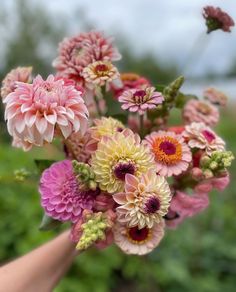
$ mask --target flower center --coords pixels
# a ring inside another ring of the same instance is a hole
[[[129,228],[127,232],[128,239],[133,243],[138,244],[142,244],[144,243],[150,238],[151,234],[151,230],[146,227],[142,228],[143,229],[138,229],[137,225],[136,227]]]
[[[178,163],[182,158],[182,147],[180,143],[175,138],[167,136],[163,136],[165,137],[157,137],[154,142],[152,146],[152,149],[155,155],[156,160],[164,163],[169,165]]]
[[[117,127],[117,132],[121,132],[125,129],[124,128],[120,127]]]
[[[113,171],[115,176],[119,179],[123,181],[125,181],[125,175],[128,174],[128,173],[133,175],[135,172],[135,165],[133,163],[129,162],[123,162],[119,163],[115,166]]]
[[[198,106],[198,109],[201,114],[205,115],[209,115],[211,112],[211,108],[205,103],[200,102]]]
[[[97,66],[96,64],[95,70],[96,74],[100,76],[102,76],[106,75],[109,70],[108,66],[105,64],[98,64]]]
[[[136,104],[143,104],[146,100],[146,94],[145,90],[138,90],[133,94],[133,98]]]
[[[210,144],[215,138],[216,138],[214,134],[211,132],[207,130],[203,130],[202,133],[203,135]]]
[[[146,201],[144,209],[146,213],[150,213],[152,214],[156,212],[160,209],[160,200],[155,196],[154,196],[150,198]]]

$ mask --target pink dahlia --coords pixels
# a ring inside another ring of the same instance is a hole
[[[11,93],[5,98],[4,103],[6,103],[5,115],[8,125],[8,130],[11,135],[25,141],[38,146],[42,146],[46,142],[51,143],[56,133],[63,136],[65,139],[74,132],[78,132],[80,130],[83,134],[87,127],[87,121],[88,111],[81,96],[81,92],[75,89],[75,87],[71,85],[65,85],[62,79],[56,80],[52,74],[45,81],[39,75],[34,79],[32,84],[18,82],[15,91]]]
[[[207,101],[202,101],[194,99],[188,101],[183,110],[183,117],[186,123],[197,122],[202,122],[209,126],[213,126],[216,125],[219,120],[219,112],[218,108]]]
[[[115,244],[124,252],[128,254],[144,255],[151,252],[155,248],[158,246],[164,235],[164,219],[160,223],[156,224],[151,228],[143,227],[145,228],[140,229],[136,226],[131,228],[125,225],[122,225],[118,223],[113,227],[114,240]]]
[[[70,38],[66,38],[60,43],[59,48],[59,56],[54,60],[53,65],[61,74],[70,78],[80,81],[83,79],[81,75],[82,71],[86,67],[91,63],[98,61],[115,61],[120,59],[121,57],[117,49],[113,46],[111,38],[107,38],[100,32],[92,31],[87,33],[82,33],[74,37]]]
[[[197,193],[193,195],[188,195],[183,192],[179,191],[177,191],[173,198],[172,198],[169,210],[166,216],[165,217],[166,221],[166,225],[170,228],[176,228],[182,221],[188,217],[191,217],[199,213],[204,210],[208,206],[209,202],[209,199],[207,193]]]
[[[213,104],[221,106],[225,106],[227,102],[227,97],[224,93],[213,88],[209,88],[204,91],[204,97],[208,100]]]
[[[208,28],[207,33],[209,33],[215,30],[220,29],[221,29],[226,32],[231,32],[231,27],[233,27],[235,25],[233,20],[229,15],[229,14],[223,11],[218,7],[208,6],[207,6],[203,8],[203,17],[205,18],[206,22],[207,30]]]
[[[203,123],[193,123],[189,125],[186,125],[185,130],[182,135],[188,140],[188,144],[190,148],[196,148],[201,149],[206,151],[206,153],[210,155],[212,152],[217,151],[223,151],[225,148],[225,142],[218,136],[215,133],[212,129],[208,127]]]
[[[118,97],[118,101],[122,103],[122,109],[127,110],[131,112],[137,112],[141,115],[143,115],[147,110],[155,108],[164,101],[164,98],[160,92],[155,91],[155,87],[147,87],[144,89],[132,89],[124,91],[121,96]]]
[[[80,190],[77,180],[73,172],[72,162],[68,160],[64,160],[53,164],[47,169],[43,172],[40,180],[40,184],[39,191],[41,195],[41,204],[45,211],[47,215],[57,220],[65,222],[66,221],[77,222],[81,218],[83,210],[91,210],[93,206],[94,200],[95,192],[90,190],[88,191],[84,191]]]
[[[11,70],[6,76],[2,82],[1,92],[1,96],[4,100],[8,94],[12,92],[16,89],[17,82],[19,82],[30,83],[32,79],[31,72],[32,74],[32,67],[18,67],[18,68]]]
[[[177,135],[173,132],[159,131],[157,132],[153,132],[149,135],[145,137],[145,141],[150,148],[155,157],[156,169],[157,173],[162,176],[167,176],[178,175],[187,170],[192,159],[192,155],[190,150],[186,143],[185,144],[184,139],[181,135]]]

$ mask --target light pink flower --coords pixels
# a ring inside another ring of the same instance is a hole
[[[145,141],[150,148],[155,157],[156,169],[157,173],[162,176],[167,176],[178,175],[187,170],[192,159],[192,155],[190,149],[184,141],[183,137],[174,133],[174,132],[159,131],[157,132],[153,132],[149,135],[145,137]]]
[[[212,129],[208,127],[203,123],[195,123],[195,122],[189,125],[186,125],[185,130],[182,135],[187,139],[189,147],[192,148],[196,148],[201,149],[206,151],[206,153],[210,155],[212,152],[217,151],[223,151],[225,148],[225,142],[218,136],[215,133]]]
[[[187,102],[183,110],[183,117],[186,123],[198,122],[202,122],[209,126],[213,126],[217,124],[219,120],[219,112],[218,108],[207,101],[202,101],[194,99],[191,99],[191,100]]]
[[[5,118],[6,118],[10,135],[20,138],[22,140],[41,147],[46,142],[51,143],[56,133],[66,138],[74,132],[78,132],[80,130],[83,134],[87,127],[87,121],[88,111],[81,96],[81,92],[77,91],[73,85],[65,85],[62,79],[56,80],[52,74],[44,81],[41,76],[38,76],[34,79],[32,84],[18,82],[15,91],[11,93],[5,98],[4,103],[6,103]]]
[[[204,91],[204,97],[208,100],[213,104],[221,106],[225,106],[227,102],[227,97],[223,92],[219,91],[214,88],[209,88]]]
[[[169,210],[166,216],[165,217],[166,221],[166,225],[170,228],[175,228],[185,219],[189,217],[191,217],[203,211],[207,207],[209,203],[209,199],[207,193],[197,193],[193,195],[188,195],[185,193],[180,191],[176,191],[176,193],[172,198]]]
[[[147,87],[144,89],[130,89],[123,92],[121,96],[118,97],[118,101],[122,103],[122,109],[127,110],[131,112],[137,112],[141,115],[143,115],[147,110],[155,108],[164,101],[164,98],[160,92],[155,91],[155,87]]]
[[[53,164],[47,169],[43,172],[40,180],[40,184],[39,191],[41,195],[41,204],[45,211],[47,215],[57,220],[65,222],[66,221],[77,222],[81,218],[83,210],[87,209],[91,210],[93,206],[94,198],[96,191],[84,191],[80,190],[78,182],[73,172],[72,162],[68,160],[64,160]]]
[[[108,210],[112,210],[115,206],[115,201],[114,201],[112,196],[110,196],[110,194],[103,192],[96,196],[94,204],[94,210],[97,212],[104,212]]]
[[[124,252],[128,254],[144,255],[151,252],[155,248],[158,246],[164,235],[164,219],[161,222],[155,225],[150,229],[146,227],[140,229],[137,227],[132,227],[130,228],[125,225],[123,225],[116,223],[113,229],[114,239],[115,244]]]
[[[21,148],[25,151],[27,151],[31,150],[32,146],[32,144],[26,141],[22,140],[19,138],[15,136],[13,136],[12,145],[13,147],[17,148]]]
[[[1,92],[1,96],[4,100],[9,93],[13,92],[16,88],[16,82],[19,82],[30,83],[32,79],[31,72],[32,74],[32,67],[18,67],[18,68],[11,70],[6,76],[2,82]]]
[[[196,185],[198,186],[195,187],[195,191],[202,193],[206,192],[208,193],[212,191],[213,189],[217,189],[219,191],[223,191],[228,185],[230,181],[230,178],[228,172],[225,176],[221,177],[215,177],[202,181]]]

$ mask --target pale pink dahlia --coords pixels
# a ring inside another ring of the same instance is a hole
[[[13,92],[16,88],[16,82],[19,82],[30,83],[32,79],[31,72],[32,74],[32,67],[18,67],[18,68],[11,70],[6,76],[2,82],[1,92],[1,96],[4,100],[9,93]]]
[[[220,29],[221,29],[226,32],[231,32],[231,27],[233,27],[235,25],[233,20],[229,15],[229,14],[223,11],[218,7],[208,6],[207,6],[203,8],[203,17],[205,17],[207,29],[208,27],[207,33],[209,33],[215,30]]]
[[[192,155],[188,145],[184,142],[184,138],[180,135],[175,134],[174,132],[159,131],[157,132],[153,132],[149,135],[145,137],[145,141],[150,148],[155,157],[156,169],[157,173],[162,176],[167,176],[178,175],[187,170],[192,159]]]
[[[218,108],[207,101],[202,101],[194,99],[193,99],[189,101],[188,101],[185,106],[183,110],[183,117],[186,123],[197,122],[202,122],[209,126],[213,126],[216,125],[219,120],[219,112]]]
[[[187,195],[186,193],[179,191],[177,191],[173,198],[172,198],[169,210],[166,216],[165,217],[166,221],[166,225],[170,228],[176,228],[182,221],[188,217],[191,217],[199,213],[204,210],[208,206],[209,202],[209,199],[207,193],[197,193],[193,195]]]
[[[219,91],[214,88],[209,88],[204,91],[204,97],[208,100],[213,104],[221,106],[225,106],[227,102],[227,97],[223,92]]]
[[[118,221],[123,224],[127,224],[129,227],[133,227],[138,226],[139,229],[146,227],[151,228],[157,223],[161,222],[163,216],[167,213],[171,198],[171,192],[168,184],[164,177],[156,175],[155,171],[150,170],[139,178],[135,177],[136,176],[130,174],[126,174],[125,179],[125,191],[123,192],[114,194],[113,197],[114,199],[120,206],[116,208],[117,213],[118,217]]]
[[[81,96],[81,92],[77,91],[73,85],[65,85],[62,79],[56,80],[52,74],[45,81],[39,75],[34,79],[32,84],[18,82],[15,91],[11,93],[5,98],[4,103],[6,103],[5,118],[7,121],[9,134],[22,140],[41,147],[46,142],[51,143],[56,133],[66,138],[74,132],[78,132],[80,130],[83,134],[87,127],[87,121],[88,111]]]
[[[223,151],[225,148],[225,142],[218,136],[215,133],[212,129],[208,127],[203,123],[193,123],[189,125],[186,125],[185,130],[182,135],[187,139],[189,147],[192,148],[196,148],[205,150],[207,154],[211,155],[210,154],[215,151]]]
[[[39,191],[41,195],[41,204],[45,211],[47,215],[57,220],[62,221],[70,221],[74,223],[78,221],[82,215],[83,210],[91,210],[94,202],[95,192],[90,190],[88,191],[84,191],[80,190],[77,180],[73,172],[72,162],[68,160],[64,160],[53,164],[47,169],[43,172],[40,180],[40,184]]]
[[[113,229],[114,239],[115,244],[124,252],[128,254],[144,255],[151,252],[155,248],[158,246],[164,235],[164,219],[160,223],[156,224],[151,228],[143,227],[145,228],[139,229],[137,226],[129,228],[128,226],[122,225],[117,222]]]
[[[59,48],[59,56],[54,60],[53,65],[61,74],[70,78],[74,79],[78,81],[82,77],[81,74],[84,68],[90,64],[96,61],[113,61],[120,60],[121,56],[116,48],[113,46],[111,38],[107,38],[100,32],[92,31],[87,33],[82,33],[74,37],[70,38],[66,38],[60,43]]]
[[[155,91],[155,87],[147,87],[144,89],[130,89],[125,91],[118,97],[118,101],[122,103],[122,109],[127,110],[131,112],[137,112],[141,115],[143,115],[147,110],[155,108],[164,101],[164,98],[160,92]]]

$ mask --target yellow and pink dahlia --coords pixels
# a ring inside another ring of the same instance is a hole
[[[149,170],[139,178],[135,177],[136,176],[130,174],[126,174],[125,179],[125,191],[123,192],[114,194],[113,197],[116,203],[118,203],[120,206],[116,208],[117,213],[118,217],[118,221],[123,224],[127,224],[129,227],[133,227],[138,226],[139,230],[145,227],[151,228],[157,223],[161,222],[163,216],[168,212],[168,208],[170,204],[171,196],[171,192],[168,184],[164,177],[157,175],[154,170]]]
[[[167,176],[178,175],[187,170],[192,159],[192,155],[188,145],[184,142],[184,138],[180,135],[175,134],[174,132],[164,131],[157,131],[159,132],[154,132],[149,135],[145,137],[146,142],[150,148],[155,157],[156,169],[157,173],[162,176]]]
[[[154,167],[153,156],[147,146],[142,144],[139,136],[128,129],[122,132],[118,132],[110,136],[103,136],[97,146],[97,150],[92,154],[91,165],[96,176],[96,181],[98,182],[100,189],[109,193],[121,192],[124,190],[125,176],[128,173],[139,177],[149,169]]]

